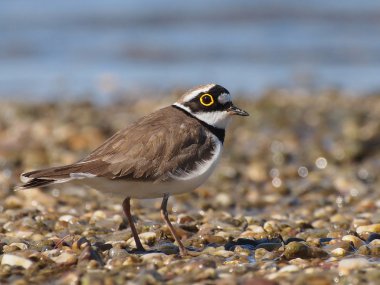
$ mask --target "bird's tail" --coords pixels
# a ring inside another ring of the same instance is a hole
[[[50,184],[67,182],[73,178],[71,174],[79,167],[75,164],[71,164],[73,165],[69,165],[49,168],[22,173],[20,177],[21,180],[24,184],[17,186],[14,190],[20,190],[33,188],[38,187],[42,187],[50,185]]]

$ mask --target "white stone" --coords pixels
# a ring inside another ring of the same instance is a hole
[[[29,247],[24,243],[13,243],[9,244],[9,247],[13,247],[12,246],[19,248],[21,250],[25,250]]]
[[[63,221],[68,223],[72,223],[76,222],[77,218],[71,215],[64,215],[60,217],[59,216],[59,221]]]
[[[294,265],[289,265],[285,266],[278,271],[280,272],[297,272],[301,269],[298,266]]]
[[[1,265],[18,266],[22,267],[26,269],[28,269],[31,265],[32,267],[33,262],[26,258],[10,254],[4,254],[2,258]]]

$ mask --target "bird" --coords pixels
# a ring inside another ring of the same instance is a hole
[[[185,256],[188,252],[175,230],[169,219],[167,208],[169,196],[193,191],[205,182],[214,170],[218,163],[222,152],[226,128],[234,115],[243,116],[249,116],[247,112],[234,105],[229,91],[220,85],[216,84],[208,84],[199,86],[187,91],[173,104],[147,115],[128,125],[108,139],[84,158],[72,164],[48,168],[22,173],[21,177],[22,185],[18,186],[16,190],[47,186],[59,183],[72,183],[88,186],[106,195],[110,195],[123,199],[122,208],[127,219],[138,251],[146,251],[140,240],[132,217],[130,203],[131,199],[139,199],[162,198],[160,211],[162,218],[165,222],[178,246],[180,255]]]

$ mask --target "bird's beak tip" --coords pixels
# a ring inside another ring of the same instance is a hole
[[[232,115],[245,116],[249,116],[249,113],[233,105],[229,109],[230,114]]]

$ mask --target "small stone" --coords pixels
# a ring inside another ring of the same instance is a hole
[[[358,228],[360,226],[365,226],[371,223],[370,222],[368,219],[362,218],[354,218],[352,222],[353,228]]]
[[[306,244],[299,242],[290,242],[285,248],[284,255],[287,259],[302,258],[310,258],[310,246],[309,248]]]
[[[324,257],[328,254],[327,253],[321,249],[316,247],[310,247],[307,245],[303,243],[299,242],[291,242],[285,247],[284,256],[288,259],[301,258],[305,259],[312,258],[320,258]]]
[[[163,266],[163,261],[167,258],[168,258],[166,254],[164,253],[149,253],[141,256],[142,261],[148,264],[152,264],[156,265]]]
[[[23,200],[16,196],[12,195],[8,197],[4,200],[4,208],[9,209],[16,209],[21,208],[24,204]]]
[[[223,207],[228,207],[232,205],[233,203],[233,199],[231,199],[231,196],[226,193],[219,193],[215,198],[215,203],[220,206]]]
[[[177,223],[180,224],[187,224],[191,223],[195,221],[194,218],[188,215],[183,214],[179,214],[181,215],[178,215],[177,219]]]
[[[2,265],[19,266],[24,268],[27,269],[31,266],[32,266],[33,262],[30,260],[26,258],[10,254],[4,254],[2,258],[1,263]]]
[[[380,246],[370,246],[370,252],[372,256],[379,257],[380,255]]]
[[[29,247],[24,243],[12,243],[8,245],[11,247],[13,246],[16,247],[21,250],[25,250]]]
[[[371,233],[368,237],[366,241],[368,243],[370,243],[375,240],[380,240],[380,234],[376,233]]]
[[[352,243],[357,250],[360,246],[361,246],[365,244],[365,242],[359,238],[353,235],[346,235],[342,237],[343,242],[344,241],[347,241],[352,242]]]
[[[139,233],[139,237],[141,241],[142,242],[148,245],[149,245],[153,244],[156,240],[157,236],[155,232],[145,232],[140,234]]]
[[[361,255],[370,255],[371,253],[371,252],[370,248],[366,245],[362,245],[358,250],[357,253]]]
[[[59,216],[59,221],[62,221],[73,224],[74,222],[75,224],[78,220],[77,218],[71,215],[64,215],[60,217]]]
[[[221,256],[227,258],[233,256],[234,254],[233,252],[222,249],[218,249],[220,250],[215,250],[212,254],[212,255],[217,256]]]
[[[62,264],[70,265],[71,264],[75,264],[77,261],[77,257],[73,254],[66,252],[64,252],[59,255],[60,256],[55,257],[51,257],[52,260],[57,263]]]
[[[273,251],[279,249],[282,245],[282,243],[273,243],[269,242],[267,243],[262,243],[256,246],[255,249],[263,248],[269,251]]]
[[[294,265],[288,265],[283,267],[278,271],[282,273],[285,272],[296,272],[300,270],[300,268],[298,266]]]
[[[264,229],[267,233],[272,234],[280,232],[281,229],[279,223],[275,221],[267,221],[263,226]]]
[[[376,239],[372,240],[372,241],[367,244],[372,247],[379,246],[380,246],[380,240],[379,239]]]
[[[339,273],[343,275],[347,275],[352,274],[352,271],[367,267],[371,264],[370,263],[367,259],[363,258],[347,258],[347,259],[340,260],[338,265]]]
[[[375,233],[380,233],[380,224],[373,224],[369,225],[361,226],[357,227],[356,232],[360,235],[361,235],[366,232]]]
[[[114,258],[127,258],[125,257],[129,256],[129,254],[125,249],[117,248],[111,248],[109,251],[109,257]]]
[[[13,235],[18,238],[25,239],[31,237],[34,233],[35,232],[29,231],[15,231]]]
[[[100,210],[98,210],[93,213],[89,222],[90,224],[94,224],[98,221],[106,219],[107,217],[105,212]]]
[[[252,251],[246,248],[240,246],[236,246],[234,250],[234,252],[239,254],[242,255],[248,256],[250,255]]]
[[[333,249],[330,253],[331,253],[331,255],[338,257],[346,256],[348,253],[348,251],[343,248],[337,248]]]
[[[179,249],[175,244],[167,242],[161,242],[157,247],[157,249],[158,251],[168,255],[175,254],[177,254],[179,251]]]
[[[324,249],[332,255],[338,257],[346,256],[348,253],[354,250],[353,246],[352,246],[350,241],[343,241],[335,240],[331,240],[329,244],[324,247]]]
[[[340,214],[336,214],[330,217],[330,222],[333,223],[342,224],[349,223],[350,219],[349,220],[346,216],[339,213]]]
[[[226,243],[226,239],[221,236],[213,235],[204,235],[203,237],[204,241],[208,244],[216,244],[221,245]]]

